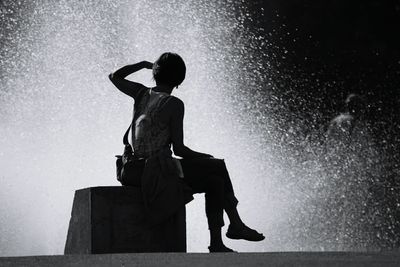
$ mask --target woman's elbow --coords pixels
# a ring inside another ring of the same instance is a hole
[[[174,155],[179,157],[183,157],[183,153],[184,154],[181,150],[177,149],[173,149],[173,151]]]
[[[176,156],[180,156],[180,157],[184,156],[185,148],[183,145],[173,145],[173,151]]]
[[[121,90],[119,88],[119,83],[120,85],[119,81],[118,76],[117,77],[114,73],[110,73],[108,76],[110,81],[113,83],[111,84],[114,84],[117,88],[117,89]]]
[[[115,82],[117,79],[118,77],[114,74],[116,73],[110,73],[108,76],[109,80],[113,83],[115,83]]]

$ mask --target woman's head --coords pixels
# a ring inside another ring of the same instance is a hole
[[[186,71],[186,67],[184,61],[179,55],[174,53],[166,52],[161,55],[156,61],[153,66],[153,77],[157,85],[166,85],[176,87],[182,83],[185,78]]]

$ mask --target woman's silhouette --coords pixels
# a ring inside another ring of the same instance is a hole
[[[126,66],[109,75],[110,81],[121,91],[135,99],[135,111],[132,126],[132,143],[135,159],[147,159],[145,165],[150,165],[149,159],[156,156],[167,160],[175,165],[176,180],[182,177],[185,184],[189,186],[193,193],[205,193],[206,205],[206,212],[210,233],[210,252],[231,252],[234,251],[224,245],[221,235],[221,229],[224,224],[223,217],[223,209],[227,213],[230,223],[226,236],[232,239],[243,239],[251,241],[260,241],[264,239],[263,235],[245,225],[242,221],[236,208],[238,202],[234,195],[230,178],[223,159],[215,159],[211,155],[194,151],[184,145],[183,131],[184,103],[178,98],[171,95],[173,89],[178,87],[184,80],[186,71],[185,63],[179,55],[172,53],[163,53],[154,64],[146,61]],[[124,79],[129,75],[142,69],[152,69],[156,87],[148,88],[141,84]],[[139,186],[146,182],[148,173],[158,170],[152,166],[144,169],[144,173],[141,178],[136,177],[129,181],[125,181],[124,185],[134,185]],[[179,160],[172,158],[171,145],[175,155],[183,158]]]

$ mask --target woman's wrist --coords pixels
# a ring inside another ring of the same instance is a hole
[[[153,68],[153,63],[152,63],[148,61],[142,61],[141,60],[140,65],[142,68],[151,69]]]
[[[204,153],[198,152],[197,153],[196,158],[209,158],[214,157],[212,155]]]

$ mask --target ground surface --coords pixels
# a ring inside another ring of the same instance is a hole
[[[150,266],[189,266],[193,267],[200,266],[205,266],[209,267],[214,266],[224,267],[231,266],[294,266],[298,267],[305,266],[389,266],[400,266],[400,253],[396,252],[366,253],[336,252],[275,252],[271,253],[240,253],[230,254],[170,253],[125,254],[80,255],[16,257],[8,257],[0,258],[0,266],[4,267],[13,266],[141,266],[145,267]]]

